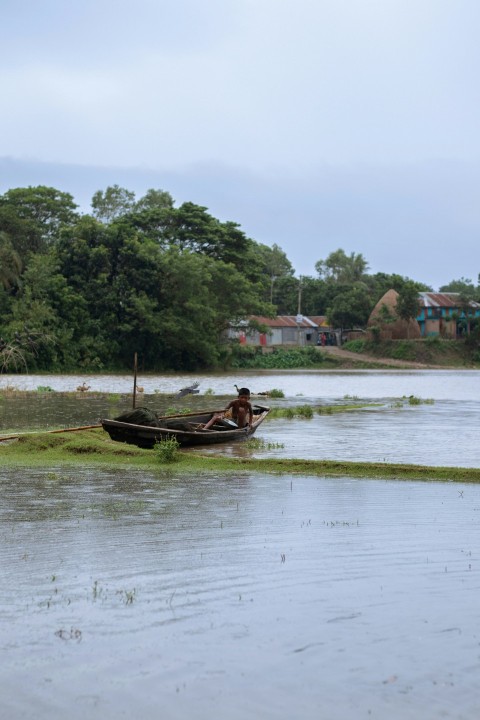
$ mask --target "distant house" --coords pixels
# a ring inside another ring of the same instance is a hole
[[[333,340],[334,332],[327,324],[325,316],[308,317],[303,315],[292,316],[288,315],[283,315],[273,318],[258,316],[251,316],[248,320],[267,327],[267,332],[260,332],[250,329],[248,322],[241,323],[235,327],[231,327],[228,333],[228,337],[238,339],[241,344],[267,347],[278,346],[305,346],[321,344],[322,334],[325,334],[325,340],[330,339],[330,344],[334,344]]]
[[[470,332],[472,320],[480,318],[480,304],[474,301],[469,302],[467,308],[462,305],[460,293],[445,293],[419,292],[420,307],[417,319],[422,337],[437,336],[454,339],[464,336]]]
[[[480,317],[480,304],[473,301],[468,304],[468,311],[462,306],[460,294],[456,293],[419,292],[419,307],[417,317],[408,321],[402,320],[396,316],[395,310],[398,294],[395,290],[390,289],[378,302],[370,315],[367,326],[371,331],[375,328],[379,331],[382,339],[395,339],[416,338],[436,336],[453,339],[461,337],[470,332],[472,321]]]

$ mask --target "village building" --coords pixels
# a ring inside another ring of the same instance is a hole
[[[337,344],[337,333],[328,324],[325,316],[318,316],[310,317],[302,315],[283,315],[272,318],[257,316],[251,316],[249,320],[230,328],[228,332],[228,337],[237,339],[242,345],[249,345],[267,347],[279,347],[298,346],[302,347],[326,344]],[[266,332],[260,332],[250,327],[251,321],[266,328]]]
[[[458,293],[419,292],[418,315],[406,321],[396,315],[396,307],[399,293],[391,288],[382,297],[375,306],[368,320],[367,331],[368,335],[384,340],[418,339],[437,336],[448,339],[459,339],[470,333],[474,324],[480,320],[480,303],[469,301],[467,313]],[[299,315],[280,315],[273,318],[261,316],[253,316],[230,327],[227,332],[228,339],[237,339],[241,345],[256,346],[271,349],[275,347],[341,345],[346,339],[350,340],[365,337],[365,331],[360,329],[342,330],[330,326],[325,315],[309,316]],[[260,331],[254,326],[263,326],[264,330]]]
[[[480,318],[480,304],[471,300],[465,308],[463,304],[459,293],[446,293],[420,292],[420,311],[417,317],[422,337],[437,336],[453,339],[460,338],[470,333],[472,324],[476,319]]]
[[[436,336],[448,339],[458,339],[470,333],[473,324],[480,316],[480,304],[474,301],[470,301],[465,308],[459,293],[449,293],[419,292],[419,300],[418,313],[415,319],[403,320],[396,315],[396,307],[398,294],[394,289],[390,289],[377,303],[368,320],[367,328],[371,333],[376,332],[381,339],[410,339],[432,337]]]

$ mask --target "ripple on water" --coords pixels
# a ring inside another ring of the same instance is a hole
[[[139,713],[146,718],[157,718],[159,705],[168,718],[194,717],[289,717],[319,718],[319,708],[335,708],[336,717],[374,716],[399,718],[476,717],[480,708],[476,692],[478,660],[477,614],[480,489],[470,485],[255,475],[163,479],[141,471],[24,471],[21,483],[13,471],[1,470],[2,502],[0,509],[2,583],[0,590],[1,668],[2,702],[8,717],[27,716],[35,708],[35,718],[84,717],[86,707],[91,717]]]

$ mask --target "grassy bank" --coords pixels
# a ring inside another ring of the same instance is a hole
[[[18,440],[0,443],[0,461],[4,467],[56,467],[60,465],[90,467],[97,465],[122,468],[142,468],[161,473],[168,472],[196,477],[201,473],[217,473],[259,472],[271,474],[296,474],[316,476],[344,476],[362,478],[420,480],[440,480],[452,482],[480,483],[480,469],[474,468],[429,467],[416,465],[380,463],[360,463],[324,460],[232,458],[198,455],[185,450],[178,453],[176,461],[167,463],[160,461],[159,456],[154,450],[143,450],[137,447],[111,441],[101,428],[61,434],[37,433],[21,435]]]
[[[471,368],[480,367],[480,355],[462,341],[441,339],[437,336],[424,339],[406,340],[395,340],[375,341],[364,339],[353,340],[344,344],[342,348],[358,354],[360,360],[363,355],[378,358],[379,362],[383,358],[387,358],[400,361],[412,362],[441,367],[458,368]]]

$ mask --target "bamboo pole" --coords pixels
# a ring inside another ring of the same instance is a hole
[[[50,434],[72,432],[99,428],[103,426],[100,424],[94,424],[96,425],[80,426],[72,428],[60,429],[45,431],[34,431],[26,433],[23,433],[0,437],[0,442],[8,440],[18,439],[25,436],[46,433]]]
[[[135,352],[134,357],[134,375],[133,396],[133,404],[132,406],[134,410],[136,406],[136,399],[137,377],[137,352]]]

